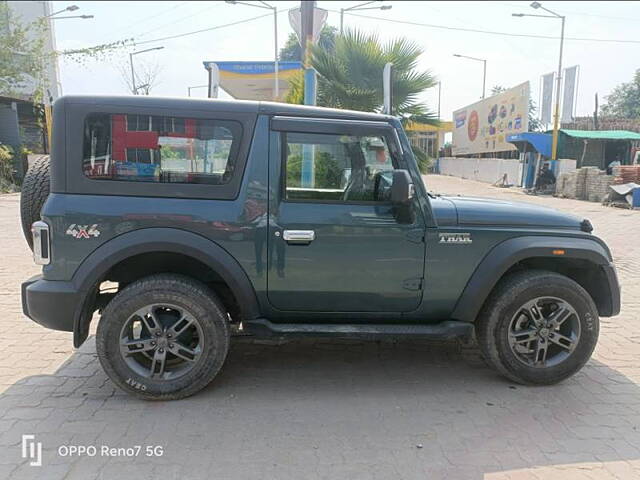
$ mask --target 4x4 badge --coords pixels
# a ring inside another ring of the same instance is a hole
[[[472,242],[471,233],[439,233],[439,243],[444,244],[471,244]]]
[[[69,235],[77,239],[81,239],[83,238],[88,239],[91,237],[98,237],[100,234],[97,224],[89,225],[83,225],[71,224],[66,231],[66,235]]]

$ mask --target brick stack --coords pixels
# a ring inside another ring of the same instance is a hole
[[[640,185],[640,165],[623,165],[614,167],[612,172],[614,177],[614,184],[639,183]]]
[[[610,175],[606,175],[606,172],[595,167],[584,167],[572,171],[561,174],[558,178],[556,184],[556,195],[561,197],[599,202],[605,201],[609,193],[609,186],[614,182],[614,176]]]
[[[578,199],[582,199],[584,196],[586,176],[586,170],[582,169],[577,169],[572,171],[561,174],[556,181],[556,195],[567,198]]]
[[[587,172],[585,184],[584,199],[594,202],[602,202],[608,198],[609,192],[609,187],[613,182],[615,178],[611,175],[606,175],[606,172],[595,167],[586,167]]]

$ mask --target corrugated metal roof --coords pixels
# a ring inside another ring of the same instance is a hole
[[[589,139],[614,140],[640,140],[640,133],[623,130],[604,130],[598,131],[576,130],[562,129],[559,131],[571,137]]]

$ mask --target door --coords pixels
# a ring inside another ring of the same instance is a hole
[[[425,249],[423,238],[425,225],[416,200],[408,207],[414,211],[413,220],[398,220],[396,210],[390,201],[390,185],[393,168],[405,168],[395,131],[385,122],[367,122],[355,126],[343,121],[313,119],[308,124],[303,120],[283,122],[272,121],[272,129],[281,128],[271,133],[270,214],[268,261],[268,298],[273,308],[284,311],[315,312],[407,312],[417,308],[421,300]]]

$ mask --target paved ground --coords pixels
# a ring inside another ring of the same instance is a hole
[[[202,393],[180,402],[150,403],[133,399],[115,389],[99,367],[92,339],[77,352],[71,349],[71,334],[46,330],[25,319],[20,310],[19,281],[36,272],[18,226],[18,195],[0,195],[0,329],[0,417],[0,478],[107,479],[129,475],[133,478],[292,479],[557,479],[640,479],[640,261],[640,212],[613,209],[586,202],[536,197],[449,177],[427,177],[428,186],[435,191],[517,199],[548,205],[589,217],[614,251],[623,285],[623,311],[617,318],[603,320],[600,343],[592,360],[578,375],[558,386],[531,389],[510,384],[487,369],[474,348],[462,348],[458,344],[325,342],[298,341],[282,345],[235,343],[220,377]],[[57,450],[72,445],[144,448],[136,457],[61,457]],[[43,467],[31,467],[21,456],[21,435],[34,434],[43,447]],[[160,445],[164,455],[147,458],[144,447]]]

